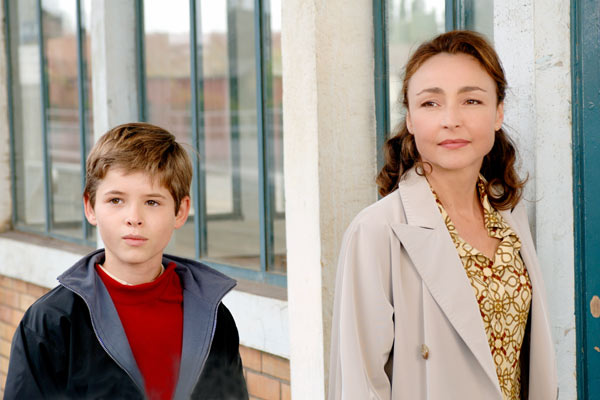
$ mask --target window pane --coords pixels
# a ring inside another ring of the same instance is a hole
[[[205,161],[207,204],[207,258],[220,263],[260,270],[260,229],[258,207],[258,157],[256,91],[256,65],[254,39],[254,2],[233,0],[218,2],[205,0],[200,3],[200,19],[202,51],[202,73],[204,108]]]
[[[472,8],[471,13],[471,21],[467,20],[468,25],[467,28],[484,34],[490,41],[493,41],[493,0],[477,0],[470,3]]]
[[[16,196],[17,222],[41,231],[45,229],[44,180],[42,157],[43,151],[42,146],[40,57],[38,37],[39,27],[36,14],[37,6],[35,0],[14,0],[9,3],[12,74],[11,80],[12,84],[13,118],[14,130],[15,154]]]
[[[271,210],[273,218],[273,230],[274,238],[272,263],[270,267],[271,272],[286,273],[285,216],[284,189],[283,160],[283,135],[282,112],[282,79],[281,56],[281,0],[271,0],[264,3],[265,16],[264,17],[267,22],[268,36],[270,42],[265,55],[265,67],[268,72],[266,79],[267,86],[266,97],[266,123],[267,145],[270,159],[269,163],[270,169],[268,173],[271,189]]]
[[[51,167],[52,219],[53,232],[72,237],[83,238],[82,225],[83,217],[81,195],[82,188],[81,153],[78,100],[78,62],[76,28],[76,0],[43,0],[42,4],[44,41],[45,50],[48,99],[47,119],[49,158]]]
[[[387,0],[387,23],[388,47],[389,95],[390,125],[393,129],[399,122],[403,114],[403,110],[398,101],[402,85],[403,68],[411,51],[420,43],[444,31],[445,23],[445,0]]]
[[[84,103],[83,107],[85,116],[85,154],[88,154],[94,144],[93,127],[93,98],[91,78],[92,74],[91,67],[92,63],[91,50],[91,0],[83,0],[81,3],[81,8],[82,37],[84,72]],[[96,227],[87,223],[88,237],[95,242],[96,232]]]
[[[176,0],[167,2],[162,0],[145,0],[144,7],[146,93],[147,118],[149,122],[165,128],[176,136],[179,142],[188,144],[191,148],[191,131],[192,133],[190,74],[190,19],[189,0]],[[185,225],[175,232],[166,251],[185,257],[195,257],[195,242],[194,223],[197,213],[192,209],[188,220]]]

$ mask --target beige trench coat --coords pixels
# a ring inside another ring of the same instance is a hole
[[[332,327],[329,399],[404,399],[408,400],[429,399],[433,400],[468,399],[503,400],[478,304],[460,259],[435,202],[427,181],[412,170],[405,175],[397,190],[359,213],[347,230],[340,252]],[[522,241],[521,255],[529,274],[533,289],[530,316],[529,400],[552,400],[558,397],[555,354],[550,332],[545,291],[524,206],[520,203],[514,210],[500,213]]]

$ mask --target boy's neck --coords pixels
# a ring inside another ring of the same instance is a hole
[[[107,253],[104,264],[99,265],[110,277],[123,284],[130,285],[137,285],[152,282],[160,276],[164,270],[162,263],[162,256],[155,261],[147,262],[143,264],[132,264],[119,262],[118,260],[112,260],[110,254]]]

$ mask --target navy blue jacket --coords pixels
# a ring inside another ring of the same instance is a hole
[[[98,250],[85,257],[58,278],[60,285],[34,303],[25,314],[13,338],[9,368],[4,395],[4,399],[28,399],[49,398],[72,399],[96,399],[107,398],[146,399],[143,377],[138,368],[117,312],[107,290],[95,270],[95,264],[104,262],[104,250]],[[235,281],[200,263],[181,258],[164,255],[163,265],[174,262],[183,287],[183,337],[180,370],[174,399],[248,399],[239,353],[239,337],[233,317],[220,300],[235,286]]]

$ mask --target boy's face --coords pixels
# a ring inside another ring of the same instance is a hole
[[[153,182],[148,174],[143,172],[126,173],[121,169],[110,169],[97,187],[95,204],[91,204],[87,195],[84,199],[86,217],[91,224],[97,226],[105,246],[105,267],[112,269],[139,267],[158,267],[162,260],[162,254],[170,239],[174,230],[182,226],[185,222],[189,213],[190,203],[189,197],[184,198],[176,216],[174,200],[168,189],[160,185],[157,178]]]

